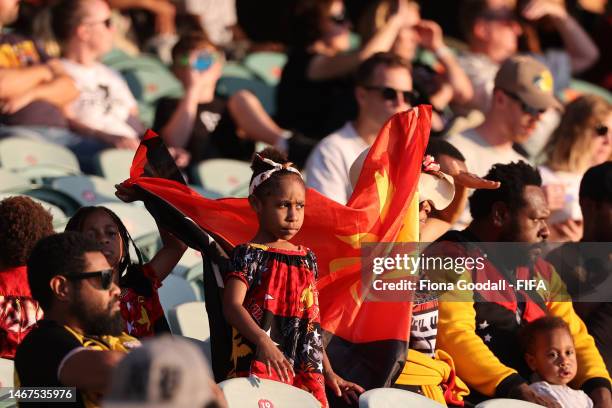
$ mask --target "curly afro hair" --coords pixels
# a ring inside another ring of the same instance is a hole
[[[47,211],[39,204],[27,197],[19,196],[14,196],[0,201],[0,260],[4,267],[13,267],[25,265],[34,246],[41,238],[48,236],[54,233],[51,214]]]
[[[255,177],[273,168],[270,164],[266,163],[262,159],[268,159],[280,164],[290,163],[286,155],[273,148],[267,148],[255,154],[254,154],[251,165],[253,172],[250,182],[252,182]],[[303,184],[303,179],[296,173],[286,170],[281,170],[274,173],[269,179],[265,181],[256,188],[254,192],[254,195],[260,198],[267,195],[270,195],[278,185],[278,181],[281,177],[292,176],[298,178]]]
[[[493,204],[497,202],[504,202],[512,212],[521,209],[525,204],[523,197],[523,191],[527,185],[541,186],[542,181],[538,170],[523,161],[506,164],[496,164],[492,167],[484,178],[488,180],[498,181],[502,184],[498,189],[488,190],[476,190],[469,199],[470,210],[472,217],[476,220],[481,219],[489,215],[493,207]]]

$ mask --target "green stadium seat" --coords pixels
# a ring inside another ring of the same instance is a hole
[[[94,164],[97,174],[114,184],[118,184],[129,178],[129,172],[135,152],[129,149],[108,149],[99,153],[95,159]]]
[[[322,406],[317,399],[310,393],[299,388],[277,381],[265,379],[261,379],[252,376],[252,377],[235,378],[223,381],[219,385],[223,392],[230,407],[281,407],[304,408],[313,408]],[[262,401],[266,402],[270,405],[262,405]]]
[[[276,108],[275,102],[276,98],[275,92],[275,88],[259,80],[246,78],[222,76],[218,81],[216,91],[218,95],[228,98],[237,92],[243,90],[247,90],[255,94],[270,117],[274,115]]]
[[[612,93],[607,90],[603,88],[585,81],[580,80],[576,79],[571,79],[569,88],[575,91],[580,94],[593,94],[601,97],[607,100],[608,103],[612,103]]]
[[[268,52],[256,52],[248,55],[244,60],[243,64],[246,67],[258,77],[266,83],[273,86],[277,85],[280,80],[283,68],[287,61],[287,57],[284,53]]]
[[[446,406],[417,393],[399,389],[389,388],[377,388],[364,392],[359,398],[359,408],[397,408],[411,406],[425,408],[440,408]]]
[[[171,310],[177,306],[186,303],[200,301],[202,300],[197,295],[190,283],[184,279],[171,273],[164,280],[162,285],[158,290],[160,302],[168,318],[170,310]]]
[[[228,159],[210,159],[202,162],[194,168],[193,176],[194,180],[202,186],[207,197],[211,195],[214,197],[244,197],[248,196],[248,187],[252,173],[248,163],[240,161]]]
[[[32,186],[29,180],[21,175],[4,169],[0,168],[0,192],[9,193],[19,193],[31,189]]]
[[[82,206],[91,206],[98,205],[109,202],[121,202],[115,195],[115,188],[113,184],[106,180],[98,176],[91,176],[82,175],[78,176],[67,176],[55,178],[49,181],[47,187],[65,194],[77,202]]]
[[[255,78],[252,72],[247,68],[239,63],[235,62],[228,62],[224,64],[222,72],[222,77],[231,78],[253,79]]]

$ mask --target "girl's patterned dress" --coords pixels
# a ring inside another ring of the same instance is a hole
[[[323,407],[327,407],[323,374],[323,348],[318,299],[318,293],[316,288],[317,268],[316,259],[312,251],[303,248],[293,251],[278,249],[255,244],[242,244],[234,249],[231,259],[231,271],[225,279],[236,278],[244,282],[248,288],[243,305],[250,315],[278,346],[293,367],[295,374],[290,384],[310,392],[320,401]],[[272,369],[272,376],[268,375],[266,365],[255,358],[256,347],[233,328],[232,364],[233,369],[229,376],[247,376],[251,375],[281,381],[276,372]]]

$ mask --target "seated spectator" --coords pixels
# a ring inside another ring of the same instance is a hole
[[[214,381],[207,359],[196,345],[181,337],[166,335],[144,342],[143,346],[129,353],[115,368],[109,393],[103,404],[103,408],[146,408],[160,406],[206,408],[227,408],[227,403],[222,391]],[[168,381],[170,377],[174,381]]]
[[[118,216],[106,207],[82,207],[71,218],[64,230],[81,232],[98,242],[109,263],[114,270],[114,281],[122,290],[120,297],[120,309],[124,324],[124,332],[138,338],[148,337],[163,332],[170,332],[157,292],[163,281],[171,272],[186,250],[186,246],[164,230],[160,230],[163,246],[149,263],[144,264],[140,252],[133,242],[125,226]],[[128,201],[134,201],[138,196],[133,190],[119,186],[117,195]],[[130,254],[130,244],[131,242],[138,257],[137,263],[133,263]]]
[[[39,241],[34,248],[28,261],[28,279],[33,297],[44,310],[45,316],[20,344],[15,357],[16,382],[22,387],[76,387],[76,402],[69,405],[76,407],[97,407],[100,399],[107,391],[111,381],[112,370],[129,350],[140,345],[139,341],[123,333],[119,305],[120,290],[113,280],[113,272],[99,245],[81,233],[69,232],[49,236]],[[24,406],[30,405],[40,407],[40,403],[19,403]]]
[[[526,325],[521,332],[521,338],[526,361],[533,373],[533,381],[529,386],[537,395],[549,397],[563,408],[593,408],[593,401],[581,390],[576,390],[567,385],[576,377],[578,363],[575,352],[575,345],[568,324],[562,319],[558,317],[542,317]]]
[[[432,121],[432,130],[441,132],[452,116],[444,111],[451,101],[458,104],[471,101],[473,92],[471,82],[459,65],[452,51],[444,44],[442,28],[435,22],[420,19],[418,4],[412,0],[400,0],[408,3],[415,17],[401,28],[390,51],[412,63],[412,72],[415,87],[419,94],[418,103],[432,104],[435,111]],[[394,2],[387,0],[382,0],[371,5],[369,10],[362,18],[360,22],[360,32],[362,39],[369,39],[392,15]],[[418,59],[418,55],[419,47],[432,52],[436,58],[436,65],[426,64]]]
[[[594,95],[586,95],[573,101],[566,106],[565,112],[559,125],[543,150],[544,162],[539,168],[543,182],[543,188],[546,193],[549,207],[552,211],[549,221],[552,241],[579,241],[582,234],[582,216],[579,205],[578,192],[581,178],[588,168],[601,164],[610,159],[612,151],[612,106],[602,98]]]
[[[14,358],[16,349],[19,344],[43,315],[42,310],[32,297],[27,280],[27,270],[26,263],[32,249],[38,240],[53,233],[52,216],[39,204],[26,197],[11,197],[0,201],[0,358]]]
[[[280,127],[295,130],[319,140],[343,126],[346,121],[354,117],[355,112],[351,76],[357,69],[359,64],[377,52],[386,52],[390,50],[401,28],[416,18],[406,3],[401,2],[398,10],[376,34],[358,50],[354,52],[348,52],[350,45],[348,22],[342,1],[338,0],[298,0],[290,24],[293,34],[291,48],[277,91],[277,117]]]
[[[560,104],[552,94],[552,77],[549,70],[541,63],[528,56],[516,56],[508,59],[502,66],[496,76],[492,103],[483,123],[475,128],[469,129],[459,134],[452,134],[446,139],[466,157],[467,170],[483,178],[494,163],[504,164],[525,159],[513,149],[513,143],[525,142],[531,135],[543,112],[550,108],[560,108]],[[469,215],[465,211],[460,220],[461,225],[466,225],[469,221]]]
[[[372,145],[384,123],[394,114],[409,109],[414,100],[413,86],[409,63],[392,53],[376,53],[360,65],[356,75],[355,97],[359,106],[359,112],[355,121],[349,121],[324,139],[315,147],[308,160],[305,169],[307,184],[324,195],[342,204],[346,204],[352,192],[349,175],[351,165],[363,150]]]
[[[246,90],[239,91],[227,99],[215,95],[215,89],[223,67],[223,55],[203,33],[192,33],[181,38],[172,50],[173,64],[173,72],[182,83],[186,91],[182,99],[170,98],[162,98],[158,104],[154,127],[160,134],[168,146],[187,149],[194,164],[204,159],[221,157],[249,161],[253,154],[256,141],[261,141],[288,152],[290,159],[301,167],[314,142],[279,127],[266,112],[256,96]]]
[[[484,257],[483,266],[467,272],[466,279],[475,282],[540,278],[546,280],[548,290],[543,293],[535,291],[526,292],[513,287],[494,292],[485,290],[462,291],[457,301],[440,299],[437,345],[452,356],[459,377],[466,381],[472,391],[472,402],[488,397],[516,398],[552,407],[550,399],[539,395],[529,388],[527,381],[529,370],[517,345],[521,325],[547,315],[558,316],[566,322],[574,339],[577,358],[580,362],[575,381],[591,398],[597,407],[611,406],[612,401],[610,391],[610,378],[603,361],[585,325],[575,312],[571,302],[559,300],[565,294],[565,290],[551,265],[537,256],[539,247],[548,237],[547,219],[549,212],[537,170],[523,162],[495,165],[484,178],[501,182],[501,188],[493,190],[476,190],[469,200],[473,220],[465,230],[448,232],[440,238],[429,255]],[[525,243],[525,253],[509,257],[505,250],[483,252],[486,242],[508,242]]]
[[[457,107],[465,113],[472,108],[486,113],[492,104],[495,75],[503,62],[517,53],[519,35],[523,32],[518,22],[519,16],[505,3],[492,0],[468,0],[462,5],[460,19],[463,31],[469,46],[469,51],[459,57],[459,62],[472,82],[474,93],[472,101]],[[599,57],[599,52],[587,33],[583,30],[573,17],[568,14],[561,2],[545,0],[532,0],[523,8],[521,17],[530,21],[535,21],[545,17],[550,18],[563,41],[565,49],[552,51],[538,56],[552,72],[556,83],[555,92],[559,92],[568,86],[571,74],[581,72],[593,64]]]
[[[139,137],[144,129],[138,118],[137,104],[126,83],[119,73],[103,65],[98,60],[112,48],[112,28],[111,12],[107,2],[100,0],[62,0],[53,7],[52,14],[52,26],[54,34],[62,50],[62,63],[65,69],[74,80],[80,92],[80,96],[67,107],[66,112],[73,129],[80,134],[91,137],[109,147],[136,149],[139,144]]]
[[[551,252],[547,258],[555,267],[573,299],[576,312],[585,323],[597,346],[606,364],[608,372],[612,372],[612,332],[610,328],[612,321],[612,302],[609,302],[609,294],[604,286],[600,288],[607,292],[598,298],[588,302],[583,295],[594,289],[599,289],[599,285],[611,276],[609,259],[612,259],[612,251],[609,244],[612,240],[612,175],[612,160],[588,169],[582,179],[579,192],[579,201],[583,218],[584,232],[580,243],[567,243]]]

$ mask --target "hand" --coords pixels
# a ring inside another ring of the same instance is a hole
[[[550,239],[556,242],[565,242],[569,241],[574,242],[578,242],[582,238],[583,232],[583,224],[581,220],[569,219],[560,223],[550,225],[551,229],[551,237]]]
[[[173,4],[165,0],[149,0],[146,4],[145,8],[155,15],[156,28],[156,32],[161,34],[174,33],[176,32],[175,22],[176,8]]]
[[[118,198],[124,202],[128,203],[140,200],[140,195],[138,191],[132,186],[129,187],[122,184],[115,185],[116,190],[115,194]]]
[[[189,164],[191,157],[190,153],[184,149],[179,147],[169,147],[168,150],[170,154],[174,160],[177,167],[181,168],[185,168]]]
[[[563,4],[559,2],[548,0],[532,0],[524,7],[522,14],[527,20],[536,21],[543,17],[548,16],[561,21],[565,20],[569,16]]]
[[[566,193],[564,184],[551,184],[543,186],[543,190],[548,204],[549,210],[557,210],[563,208],[565,205],[565,199]]]
[[[391,20],[395,21],[401,26],[412,27],[418,24],[420,17],[418,7],[415,3],[409,2],[405,0],[398,0],[397,2],[398,6],[397,11],[392,17],[391,15]]]
[[[132,138],[115,135],[105,133],[101,132],[98,132],[97,135],[102,141],[116,148],[121,149],[125,149],[136,150],[140,144],[140,140],[136,138]]]
[[[264,363],[267,367],[268,375],[272,376],[272,368],[276,371],[282,382],[291,383],[291,378],[295,376],[295,373],[291,364],[273,341],[267,335],[263,335],[261,340],[258,345],[256,355],[256,359]]]
[[[325,381],[327,386],[332,389],[335,395],[344,399],[347,404],[358,403],[359,395],[365,391],[362,387],[354,383],[345,380],[333,372],[324,373]]]
[[[35,98],[35,93],[31,90],[18,96],[13,97],[5,99],[0,103],[0,111],[4,114],[13,114],[33,102]]]
[[[54,59],[47,60],[46,65],[52,74],[53,78],[56,78],[60,76],[66,75],[66,72],[63,65],[59,59],[54,58]]]
[[[541,405],[550,408],[562,408],[562,406],[558,403],[549,397],[537,395],[525,382],[515,388],[510,394],[508,398],[514,398],[519,399]]]
[[[497,189],[500,187],[501,183],[497,181],[493,181],[482,178],[472,173],[464,171],[452,176],[454,181],[456,185],[462,186],[467,188],[478,189]]]
[[[444,47],[443,36],[441,27],[434,21],[426,20],[421,20],[415,27],[420,37],[420,44],[425,48],[433,52],[435,52],[443,47]]]

